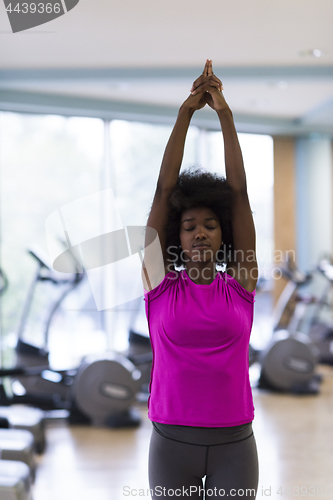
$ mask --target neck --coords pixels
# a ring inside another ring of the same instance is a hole
[[[203,263],[197,263],[189,262],[186,266],[186,272],[190,279],[196,284],[205,284],[207,285],[213,282],[216,276],[217,272],[215,262]]]

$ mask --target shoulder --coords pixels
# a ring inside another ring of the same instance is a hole
[[[257,282],[257,278],[252,278],[250,274],[246,268],[242,268],[238,265],[228,266],[225,274],[232,277],[242,288],[251,293],[255,291]]]
[[[159,283],[154,283],[151,290],[146,290],[144,287],[144,300],[149,300],[150,301],[156,298],[160,295],[167,289],[178,281],[180,273],[178,271],[174,270],[173,271],[167,272],[166,273]]]
[[[222,274],[222,278],[227,285],[237,292],[239,296],[240,296],[249,302],[254,303],[255,301],[256,289],[254,288],[253,290],[245,288],[243,285],[230,274],[226,272],[225,272],[223,273]]]

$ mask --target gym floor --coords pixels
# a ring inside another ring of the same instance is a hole
[[[284,499],[298,496],[316,500],[322,499],[333,500],[333,429],[332,425],[333,405],[333,367],[319,365],[318,370],[323,376],[323,381],[319,395],[296,396],[285,394],[274,394],[254,388],[253,392],[256,411],[253,426],[258,449],[260,472],[257,498]],[[142,424],[136,430],[92,428],[87,426],[69,426],[63,421],[48,426],[47,431],[48,446],[44,455],[38,458],[37,476],[33,491],[33,500],[117,500],[138,497],[150,500],[148,492],[148,451],[152,425],[147,416],[147,403],[138,406],[142,415]]]

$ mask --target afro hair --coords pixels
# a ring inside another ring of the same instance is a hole
[[[184,211],[191,208],[204,207],[208,207],[215,213],[219,220],[223,237],[223,244],[215,262],[220,265],[227,264],[227,257],[233,249],[231,218],[231,210],[233,198],[233,192],[226,179],[218,174],[208,172],[199,167],[187,167],[178,177],[177,182],[170,194],[168,201],[169,207],[167,223],[165,227],[166,233],[166,244],[167,254],[174,256],[168,261],[173,263],[175,267],[181,267],[184,263],[181,257],[180,238],[180,230],[181,216]],[[170,247],[172,247],[172,252],[169,251]]]

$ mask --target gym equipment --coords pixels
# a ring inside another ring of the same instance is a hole
[[[7,460],[0,460],[0,496],[1,500],[32,500],[31,491],[31,483],[29,467],[25,463],[17,461]]]
[[[34,460],[33,449],[33,437],[29,433],[29,440],[24,441],[24,436],[21,435],[21,442],[17,442],[17,433],[15,437],[11,434],[10,440],[0,439],[0,498],[3,500],[31,500],[31,482],[34,481],[36,464]],[[8,280],[0,268],[0,296],[5,292],[8,286]],[[7,429],[11,426],[6,414],[5,416],[0,414],[0,427]],[[9,458],[16,458],[24,459],[29,463],[30,467],[24,462],[13,460],[5,460],[6,456]],[[14,452],[14,457],[10,454]],[[3,438],[2,429],[0,429]],[[23,455],[20,451],[24,451]]]
[[[24,307],[19,329],[18,339],[16,349],[18,364],[23,365],[11,370],[0,370],[0,377],[17,376],[16,380],[21,384],[21,393],[23,388],[25,394],[18,395],[13,391],[14,383],[11,387],[11,394],[8,396],[8,386],[1,382],[0,387],[0,417],[8,419],[8,427],[32,431],[35,441],[35,448],[38,453],[43,453],[46,445],[45,430],[45,414],[40,409],[22,406],[22,404],[34,405],[49,409],[56,407],[56,402],[60,397],[48,380],[48,361],[48,353],[42,348],[38,348],[23,341],[22,337],[26,320],[32,301],[34,289],[38,281],[51,281],[56,284],[60,284],[60,279],[50,268],[40,250],[30,250],[29,253],[38,261],[38,270],[29,291]],[[53,307],[47,319],[45,332],[46,341],[51,320],[64,297],[70,290],[66,290]],[[8,288],[8,281],[3,271],[1,271],[1,295]],[[41,384],[43,390],[46,384],[50,390],[48,394],[39,394]],[[37,365],[39,367],[29,372],[29,366]],[[66,283],[70,281],[67,277],[61,281]],[[78,280],[76,276],[75,285]]]
[[[147,401],[149,394],[149,386],[151,371],[153,357],[150,339],[149,337],[141,334],[130,329],[129,336],[129,345],[127,350],[123,353],[136,367],[140,369],[142,375],[140,381],[141,386],[136,398],[142,401]]]
[[[16,348],[16,367],[12,369],[0,370],[0,376],[11,377],[12,395],[8,396],[2,384],[1,404],[9,406],[15,404],[26,404],[36,406],[44,410],[52,410],[69,406],[68,399],[69,389],[76,371],[55,371],[50,369],[47,347],[50,324],[63,299],[82,281],[84,274],[75,272],[65,277],[54,271],[48,262],[48,258],[39,248],[29,249],[29,253],[37,262],[38,268],[28,293],[20,323]],[[67,285],[65,289],[52,307],[46,320],[43,339],[44,347],[38,347],[23,340],[24,329],[32,302],[36,285],[40,281],[49,281],[56,285]],[[14,383],[17,380],[20,384],[21,394],[17,394]]]
[[[12,405],[14,406],[0,407],[0,418],[5,419],[7,423],[6,428],[25,430],[31,432],[34,438],[34,446],[37,454],[42,454],[45,450],[46,446],[45,429],[45,412],[38,408],[35,408],[22,405]]]
[[[57,402],[65,400],[68,396],[68,389],[72,382],[72,378],[75,374],[75,371],[63,371],[51,372],[49,362],[49,353],[47,349],[49,336],[49,330],[52,320],[64,299],[71,292],[79,285],[84,277],[84,273],[79,273],[77,263],[73,260],[75,267],[74,272],[64,277],[63,273],[58,273],[54,271],[51,265],[48,261],[48,257],[39,249],[29,249],[30,255],[38,262],[38,268],[35,277],[30,288],[24,308],[18,334],[18,339],[16,347],[16,364],[17,368],[26,367],[46,367],[35,374],[33,368],[30,372],[31,376],[16,374],[17,380],[21,383],[25,390],[26,394],[22,401],[27,402],[31,397],[31,403],[34,404],[33,397],[40,398],[40,404],[42,407],[44,399],[45,409],[52,409],[58,407]],[[40,348],[23,341],[23,333],[32,301],[35,288],[39,281],[49,281],[57,286],[62,285],[68,285],[53,306],[46,321],[43,339],[44,346]]]
[[[326,287],[325,286],[319,299],[312,298],[312,301],[315,305],[311,320],[309,324],[307,333],[319,350],[319,362],[324,364],[333,365],[333,323],[325,323],[319,318],[324,307],[332,308],[332,303],[330,303],[328,299],[332,290],[333,280],[333,265],[326,259],[322,259],[316,269],[327,279],[328,283]]]
[[[132,406],[137,402],[147,402],[149,394],[148,390],[152,360],[152,351],[149,336],[136,332],[134,328],[142,329],[142,325],[148,332],[148,327],[145,321],[140,326],[140,313],[144,314],[144,303],[141,296],[131,306],[132,314],[130,319],[129,340],[128,348],[123,352],[107,352],[100,355],[96,354],[86,356],[82,361],[74,380],[72,388],[72,397],[80,411],[89,417],[94,425],[106,425],[110,427],[138,426],[141,421],[140,413]]]
[[[34,452],[34,440],[33,436],[30,432],[25,430],[5,429],[0,429],[0,441],[1,459],[18,461],[26,463],[29,466],[31,482],[34,482],[36,471],[36,462]]]
[[[81,364],[74,380],[73,389],[73,397],[79,409],[86,415],[88,415],[94,425],[106,425],[115,427],[139,424],[141,420],[140,415],[136,409],[131,408],[135,401],[135,397],[141,385],[141,373],[132,362],[120,353],[110,352],[100,355],[91,355],[86,357]]]
[[[149,384],[153,356],[149,337],[130,328],[128,348],[123,352],[107,352],[100,355],[90,355],[84,358],[75,377],[72,389],[72,396],[77,407],[96,425],[106,425],[112,427],[118,427],[135,426],[140,424],[141,418],[136,409],[131,406],[136,402],[147,402],[149,395]],[[134,309],[131,321],[132,326],[139,313],[143,311],[144,305],[141,296],[137,305]]]
[[[149,334],[149,330],[145,312],[145,304],[143,297],[139,297],[132,305],[132,312],[129,325],[128,347],[122,354],[126,356],[141,372],[141,386],[137,395],[137,399],[143,402],[147,402],[149,395],[149,387],[153,356]]]
[[[85,357],[79,368],[72,387],[72,397],[80,411],[89,417],[94,425],[106,425],[112,427],[119,427],[136,426],[140,424],[141,418],[137,410],[131,406],[136,402],[147,402],[149,395],[148,391],[152,361],[152,351],[149,337],[134,330],[135,322],[140,312],[144,315],[144,305],[141,296],[133,307],[133,313],[130,321],[129,342],[128,348],[123,352],[107,352],[100,355],[96,354]]]
[[[260,354],[258,359],[261,365],[261,372],[258,384],[258,388],[282,391],[286,391],[297,394],[317,394],[319,391],[319,385],[321,381],[321,377],[315,374],[315,369],[318,362],[318,350],[307,336],[300,332],[296,332],[292,333],[287,330],[281,330],[274,332],[271,340],[266,348]]]
[[[122,353],[107,352],[100,355],[86,356],[78,368],[72,370],[58,371],[50,368],[47,348],[48,332],[51,320],[65,295],[75,288],[82,278],[73,277],[60,280],[71,284],[58,301],[47,320],[44,335],[44,347],[39,348],[22,340],[22,335],[32,299],[34,289],[38,280],[48,280],[58,284],[58,279],[54,274],[53,270],[41,252],[35,249],[28,252],[37,260],[39,267],[29,293],[23,312],[16,349],[17,357],[17,366],[12,369],[0,370],[0,376],[11,377],[12,387],[17,379],[26,392],[23,396],[14,393],[12,397],[6,395],[2,398],[6,404],[32,404],[44,410],[65,409],[69,410],[69,423],[92,423],[96,425],[108,425],[113,427],[138,426],[141,420],[139,413],[131,407],[139,394],[143,394],[148,388],[152,358],[150,339],[130,331],[128,358]],[[140,369],[143,365],[145,372],[143,377]]]
[[[296,277],[302,275],[300,271],[295,268],[293,274],[287,270],[283,270],[283,274],[290,280],[287,285],[293,292],[293,298],[288,317],[289,323],[287,326],[288,330],[292,329],[294,330],[299,329],[301,324],[302,329],[318,349],[319,353],[319,363],[333,365],[333,322],[328,323],[323,322],[321,315],[324,307],[333,307],[329,300],[329,296],[332,290],[333,280],[333,267],[327,259],[322,259],[316,267],[311,273],[307,273],[307,283],[311,282],[314,278],[315,272],[320,272],[329,282],[324,286],[319,298],[312,294],[299,294],[299,283]],[[274,329],[277,330],[284,327],[281,318]],[[309,315],[307,311],[312,308]]]
[[[322,377],[314,372],[319,359],[319,351],[311,339],[305,334],[298,331],[298,326],[304,313],[303,304],[294,298],[299,288],[309,283],[311,279],[311,273],[303,273],[296,269],[291,261],[288,261],[287,269],[281,269],[282,273],[289,280],[283,291],[273,312],[274,324],[272,337],[265,349],[252,353],[252,362],[259,361],[261,369],[257,387],[261,389],[267,389],[280,392],[290,392],[296,394],[318,394]],[[286,323],[287,327],[283,328]]]

